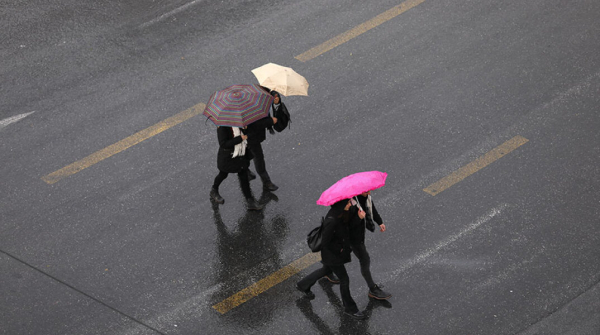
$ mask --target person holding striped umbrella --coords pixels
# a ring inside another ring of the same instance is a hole
[[[208,101],[203,114],[217,126],[217,135],[219,146],[217,157],[217,166],[219,173],[215,178],[210,193],[210,198],[218,204],[223,204],[224,200],[219,193],[219,188],[221,184],[230,173],[237,173],[242,192],[249,210],[259,210],[264,207],[257,202],[252,194],[249,182],[248,173],[250,154],[247,146],[249,135],[244,134],[244,129],[249,125],[264,119],[268,116],[270,107],[274,98],[257,85],[233,85],[222,90],[215,92]],[[276,118],[269,119],[273,124],[277,122]]]

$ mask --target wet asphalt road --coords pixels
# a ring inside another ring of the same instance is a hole
[[[99,2],[5,0],[0,6],[0,284],[0,334],[600,334],[600,134],[600,21],[599,1],[427,1],[309,61],[297,61],[298,55],[400,4],[393,1],[172,1]],[[309,97],[284,97],[293,119],[291,129],[268,138],[264,145],[268,169],[279,190],[272,194],[262,192],[259,179],[252,182],[253,191],[268,205],[262,212],[246,212],[233,175],[221,185],[225,205],[214,207],[207,196],[216,171],[217,141],[214,127],[198,115],[49,186],[40,178],[204,101],[216,90],[234,84],[256,82],[250,70],[268,62],[291,66],[310,81]],[[211,307],[309,253],[303,238],[327,211],[314,203],[324,189],[346,174],[375,169],[389,173],[387,185],[372,194],[389,231],[367,235],[373,275],[394,296],[386,303],[369,300],[356,258],[348,266],[353,296],[370,319],[358,322],[343,316],[338,289],[322,282],[312,287],[317,299],[306,301],[293,287],[299,278],[317,267],[316,263],[222,315]],[[433,197],[422,190],[516,136],[529,141]],[[16,123],[8,118],[33,112]]]

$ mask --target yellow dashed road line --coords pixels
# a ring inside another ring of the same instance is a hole
[[[497,160],[529,141],[525,138],[520,136],[516,136],[509,140],[468,164],[442,179],[422,190],[434,196],[445,190]]]
[[[370,30],[390,20],[416,6],[424,2],[426,0],[408,0],[392,8],[368,21],[365,22],[319,45],[295,57],[298,61],[305,62],[314,58]]]
[[[99,162],[131,147],[162,132],[203,112],[205,104],[201,103],[196,105],[143,130],[120,141],[96,152],[82,159],[40,178],[48,184],[53,184],[64,178],[74,174]]]
[[[315,263],[321,260],[320,253],[309,253],[281,269],[238,292],[212,307],[219,312],[223,314],[240,305],[276,285],[282,282]]]

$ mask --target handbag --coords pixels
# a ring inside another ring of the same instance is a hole
[[[317,252],[321,251],[322,245],[322,230],[324,222],[324,217],[322,217],[321,224],[321,225],[313,229],[308,233],[307,238],[307,243],[312,252]]]
[[[367,212],[366,218],[365,216],[366,222],[366,229],[367,229],[372,232],[376,231],[375,230],[375,225],[369,214]]]

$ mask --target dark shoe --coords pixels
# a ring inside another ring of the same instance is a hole
[[[257,176],[249,169],[247,170],[248,172],[248,177],[250,181],[256,179]]]
[[[213,188],[211,188],[210,195],[211,199],[215,201],[215,202],[219,204],[223,204],[224,202],[224,200],[220,195],[217,189]]]
[[[273,192],[271,191],[276,191],[279,187],[274,184],[270,181],[268,181],[263,183],[263,189],[267,190]]]
[[[375,285],[374,287],[369,290],[368,296],[375,299],[382,300],[389,299],[392,295],[389,293],[382,290],[379,286]]]
[[[249,199],[247,199],[247,209],[250,210],[260,210],[264,208],[264,206],[257,202],[255,199],[251,198]]]
[[[298,290],[304,294],[304,298],[305,297],[310,300],[314,299],[315,297],[314,293],[309,289],[308,290],[304,290],[299,287],[297,283],[296,286],[297,290]]]
[[[362,320],[366,319],[366,315],[360,311],[354,313],[346,311],[344,313],[348,315],[354,319],[358,320]]]
[[[333,273],[329,275],[326,275],[325,277],[326,279],[333,284],[339,284],[340,282],[339,278]]]

